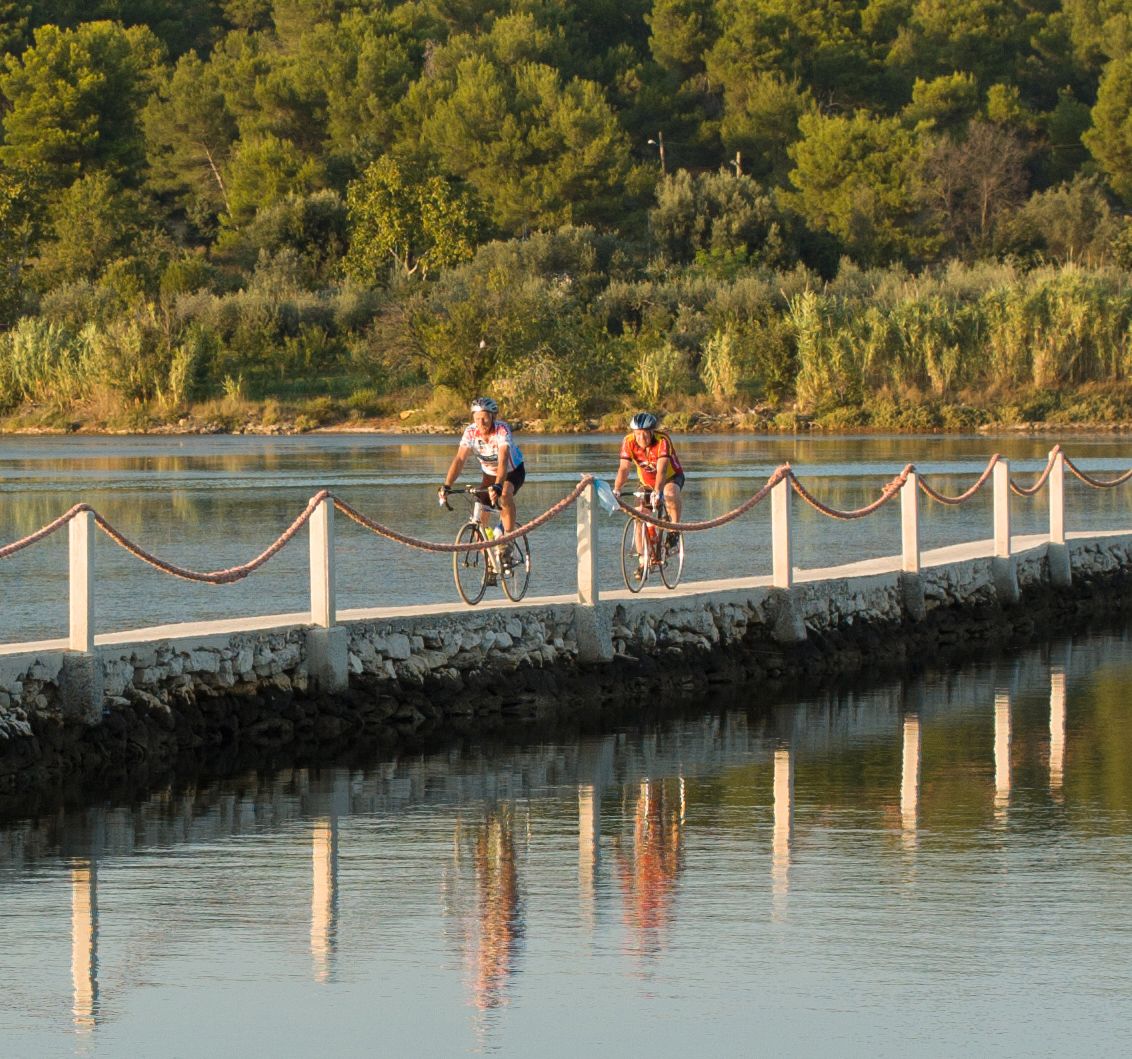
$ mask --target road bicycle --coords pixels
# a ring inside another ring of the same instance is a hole
[[[525,595],[529,582],[531,563],[529,544],[525,535],[507,544],[476,551],[459,551],[453,553],[453,570],[457,589],[461,598],[469,605],[478,604],[489,586],[501,585],[507,597],[514,602],[519,602]],[[456,538],[457,544],[472,544],[485,542],[503,534],[501,525],[494,527],[481,521],[484,512],[499,514],[499,508],[493,504],[484,504],[480,498],[484,492],[480,487],[468,485],[464,489],[451,491],[463,495],[470,505],[469,519],[460,529]],[[453,510],[445,498],[442,503],[449,511]]]
[[[673,590],[679,582],[684,564],[684,545],[683,534],[671,533],[641,520],[630,517],[624,529],[621,552],[623,578],[627,587],[631,592],[636,593],[642,589],[652,570],[657,570],[665,586]],[[648,502],[653,516],[666,521],[667,517],[663,494],[654,502]],[[643,529],[647,560],[642,559],[636,548],[636,525],[640,521]],[[640,491],[633,494],[638,500],[652,496],[651,491]]]

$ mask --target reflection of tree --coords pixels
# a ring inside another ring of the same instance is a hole
[[[659,953],[670,917],[678,879],[683,867],[683,781],[645,781],[641,783],[634,812],[632,849],[627,852],[620,836],[614,836],[614,850],[617,874],[624,898],[626,921],[633,935],[636,952],[641,955]]]
[[[492,807],[483,822],[467,827],[458,824],[455,849],[455,870],[448,888],[448,911],[460,919],[460,930],[474,1005],[483,1013],[507,1005],[506,986],[514,971],[523,932],[523,911],[512,826],[512,813],[508,807]],[[468,881],[473,884],[473,900],[464,901]],[[464,858],[470,851],[470,863]]]

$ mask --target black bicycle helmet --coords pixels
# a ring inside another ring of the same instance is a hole
[[[654,430],[658,423],[657,417],[653,414],[649,412],[639,412],[633,416],[630,422],[630,430]]]
[[[488,397],[478,397],[471,402],[471,412],[482,411],[486,412],[496,417],[498,413],[498,405],[494,400]]]

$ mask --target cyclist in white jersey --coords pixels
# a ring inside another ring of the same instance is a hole
[[[477,496],[485,503],[498,503],[504,532],[510,532],[517,523],[517,512],[514,497],[525,481],[525,466],[522,453],[514,440],[509,426],[496,418],[498,414],[498,406],[492,398],[481,397],[472,401],[473,423],[465,428],[456,454],[438,494],[441,500],[445,499],[462,472],[469,454],[474,452],[480,463],[482,472],[481,491]],[[489,516],[485,510],[483,520],[486,525]]]

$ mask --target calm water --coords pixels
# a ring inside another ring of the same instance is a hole
[[[682,721],[552,745],[471,749],[352,770],[257,775],[185,792],[161,792],[135,807],[104,807],[0,827],[0,1055],[21,1056],[449,1056],[477,1051],[505,1056],[946,1056],[1127,1055],[1132,1032],[1132,640],[1105,636],[1055,644],[1005,662],[770,710],[752,701],[689,712]]]
[[[0,541],[12,540],[35,530],[81,499],[91,503],[138,542],[176,563],[202,569],[221,569],[251,559],[279,535],[320,487],[328,486],[377,519],[418,536],[451,541],[461,519],[437,508],[435,491],[454,453],[455,438],[309,435],[290,437],[0,439]],[[997,448],[1010,456],[1020,474],[1040,471],[1052,442],[1044,439],[961,437],[770,438],[697,436],[677,439],[688,474],[686,517],[693,519],[723,514],[751,495],[779,463],[789,460],[823,498],[845,508],[869,501],[910,460],[957,492]],[[169,622],[309,609],[308,562],[305,533],[261,571],[240,584],[218,587],[194,585],[154,572],[98,534],[98,630],[111,631]],[[455,600],[449,557],[406,550],[338,518],[339,608]],[[0,564],[0,643],[66,635],[66,532]],[[619,438],[521,437],[530,472],[520,498],[520,515],[530,518],[560,499],[586,471],[613,478]],[[823,566],[899,552],[899,505],[858,523],[835,523],[796,501],[796,565]],[[690,580],[770,572],[768,503],[726,527],[689,541],[685,577]],[[574,515],[570,511],[533,537],[535,568],[530,592],[541,595],[573,590]],[[925,549],[990,536],[991,496],[989,488],[959,510],[924,504],[921,529]],[[1067,477],[1068,528],[1124,528],[1132,524],[1132,488],[1098,493]],[[1067,450],[1089,470],[1122,470],[1132,463],[1132,445],[1120,438],[1072,438]],[[619,558],[622,519],[602,517],[600,572],[604,585],[621,588]],[[1048,527],[1044,491],[1035,501],[1014,500],[1015,533],[1039,532]]]

